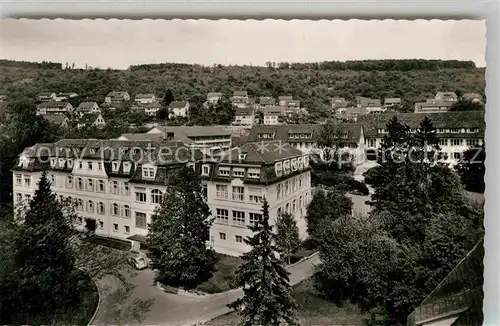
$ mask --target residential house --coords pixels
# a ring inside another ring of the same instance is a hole
[[[252,108],[236,108],[235,111],[235,115],[234,120],[232,124],[234,125],[247,126],[252,126],[255,122],[255,116],[254,112]]]
[[[275,106],[276,104],[276,100],[274,98],[270,97],[260,97],[259,100],[259,104],[260,108],[263,108],[269,106]]]
[[[253,233],[247,226],[257,224],[262,215],[262,204],[265,197],[269,205],[270,225],[274,226],[281,214],[288,213],[293,216],[299,230],[299,237],[304,240],[307,236],[306,228],[306,207],[312,199],[309,161],[308,157],[299,150],[288,145],[270,141],[264,149],[257,143],[248,143],[239,148],[235,148],[228,152],[215,162],[206,162],[201,165],[201,176],[208,203],[215,220],[211,229],[209,242],[216,252],[232,256],[239,256],[251,249],[243,240]]]
[[[188,117],[190,109],[188,101],[174,101],[170,103],[169,108],[169,118],[178,117]]]
[[[104,119],[100,113],[88,113],[81,115],[77,122],[77,126],[80,130],[80,128],[91,127],[103,128],[105,125],[105,121]]]
[[[52,115],[61,114],[66,115],[72,112],[73,110],[73,106],[68,102],[60,102],[53,101],[49,102],[43,102],[37,105],[37,115],[47,115],[45,114]]]
[[[476,93],[465,93],[462,97],[463,101],[464,100],[470,101],[478,103],[483,103],[483,98],[480,94]]]
[[[207,95],[207,102],[210,104],[216,104],[222,97],[222,93],[218,92],[209,92]]]
[[[456,93],[452,92],[437,92],[435,96],[435,100],[438,101],[445,101],[454,102],[458,100]]]
[[[368,114],[367,112],[367,108],[365,107],[361,107],[355,106],[357,107],[348,107],[340,108],[342,107],[337,108],[335,114],[335,118],[339,119],[340,120],[356,122],[359,118]]]
[[[154,102],[145,104],[136,103],[135,105],[131,106],[131,110],[139,112],[139,113],[143,113],[150,116],[156,116],[157,112],[161,109],[162,105],[158,102]]]
[[[318,144],[318,140],[323,130],[323,125],[313,124],[294,124],[290,125],[275,125],[271,126],[257,125],[251,129],[247,138],[247,142],[256,142],[258,143],[270,141],[279,141],[287,144],[300,150],[305,154],[314,156],[324,157],[324,150]],[[339,142],[340,146],[339,153],[349,153],[353,164],[358,165],[364,161],[365,139],[362,124],[356,123],[339,123],[337,126],[341,138]]]
[[[137,94],[135,97],[135,102],[137,103],[144,104],[148,104],[152,103],[156,101],[156,98],[154,94],[149,93],[147,94]]]
[[[130,96],[128,92],[122,91],[112,91],[106,95],[105,99],[105,103],[118,103],[125,102],[130,100]]]
[[[59,93],[55,95],[54,100],[55,101],[67,101],[72,98],[74,98],[78,96],[78,94],[73,92],[69,92],[67,93]]]
[[[75,111],[81,115],[84,114],[88,114],[88,113],[92,114],[101,113],[101,110],[99,106],[96,102],[81,102]]]
[[[288,95],[284,96],[279,96],[278,99],[278,105],[281,106],[287,106],[288,101],[293,101],[293,96],[289,96]]]
[[[388,109],[381,105],[381,101],[378,99],[362,99],[359,106],[366,109],[367,114],[384,112]]]
[[[484,112],[480,111],[473,111],[453,112],[448,112],[432,113],[427,116],[432,122],[437,131],[437,136],[439,139],[439,145],[441,149],[441,158],[443,162],[453,166],[458,162],[463,152],[471,147],[483,144],[485,126],[484,119]],[[376,159],[375,152],[380,148],[383,137],[387,134],[387,124],[393,117],[397,117],[398,121],[409,126],[411,132],[416,132],[426,115],[413,113],[384,113],[377,115],[367,115],[362,121],[363,126],[368,159]]]
[[[396,105],[401,105],[401,98],[385,98],[384,101],[384,107],[386,108],[390,108]]]
[[[54,92],[43,92],[38,95],[37,100],[40,102],[46,102],[55,101],[56,99],[56,93]]]
[[[55,125],[63,127],[67,127],[69,123],[69,118],[65,115],[60,114],[56,115],[42,115],[42,117],[50,123]]]
[[[361,102],[364,100],[370,100],[370,98],[361,96],[356,96],[355,100],[356,102],[356,106],[361,106]]]
[[[275,125],[284,123],[286,115],[286,112],[285,107],[279,106],[268,106],[263,109],[264,125]]]
[[[414,113],[433,113],[449,111],[454,102],[441,100],[428,99],[426,102],[421,102],[415,103],[415,106]]]
[[[233,105],[239,108],[244,108],[248,106],[250,101],[249,97],[248,96],[248,92],[244,91],[234,91],[232,96],[231,101]]]

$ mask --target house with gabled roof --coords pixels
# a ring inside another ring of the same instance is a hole
[[[207,102],[211,104],[216,104],[222,97],[222,93],[220,92],[209,92],[207,95]]]
[[[189,115],[190,109],[189,102],[187,101],[175,101],[171,102],[168,109],[169,113],[169,117],[170,119],[176,117],[188,117]]]
[[[384,101],[384,107],[389,108],[396,105],[401,105],[401,98],[385,98]]]
[[[60,114],[58,115],[42,115],[42,117],[50,123],[55,125],[63,127],[67,127],[69,123],[69,118],[65,115]]]
[[[105,103],[116,103],[125,102],[130,100],[130,96],[128,92],[124,91],[112,91],[108,93],[105,98]]]
[[[56,93],[54,92],[43,92],[38,94],[37,99],[40,102],[44,102],[55,101],[56,99]]]
[[[264,124],[267,125],[273,125],[282,124],[285,122],[286,112],[285,107],[279,106],[268,106],[263,109]]]
[[[433,113],[444,112],[449,111],[454,102],[452,101],[437,100],[433,99],[429,99],[425,102],[419,102],[415,103],[414,109],[414,113]]]
[[[80,103],[76,110],[77,113],[82,114],[90,113],[94,114],[97,113],[101,113],[101,110],[99,106],[96,102],[84,102]]]
[[[446,92],[441,91],[436,93],[435,98],[436,101],[445,101],[454,102],[458,100],[458,97],[455,92],[445,91]]]
[[[233,125],[244,126],[252,126],[255,122],[255,114],[253,109],[249,107],[245,108],[236,108],[235,111],[234,121],[232,123]]]
[[[90,113],[86,113],[86,114],[81,115],[77,122],[77,126],[80,130],[80,128],[91,127],[103,128],[106,124],[104,119],[100,113],[93,113],[95,114]]]
[[[146,93],[148,94],[137,94],[135,97],[135,102],[138,103],[143,104],[147,104],[152,103],[156,101],[156,99],[155,95],[151,93]]]

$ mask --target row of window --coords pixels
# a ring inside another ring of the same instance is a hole
[[[479,146],[481,140],[477,139],[439,139],[439,141],[438,142],[440,146],[463,146],[464,144],[467,146]],[[376,139],[368,139],[364,142],[370,147],[376,147]]]
[[[113,223],[113,227],[112,231],[115,232],[119,232],[119,224],[115,223]],[[130,234],[130,226],[128,225],[124,225],[124,234]],[[98,221],[96,226],[100,229],[103,229],[104,227],[104,222],[102,221]],[[81,225],[85,223],[83,218],[81,217],[78,218]]]
[[[436,131],[438,133],[478,133],[480,129],[476,128],[437,128]],[[387,133],[389,132],[385,129],[378,129],[378,133]],[[411,134],[412,133],[416,133],[418,129],[410,129]]]
[[[277,199],[279,199],[287,196],[304,187],[306,187],[310,185],[310,179],[304,175],[300,175],[286,180],[277,184]]]
[[[235,178],[244,178],[245,176],[245,169],[243,168],[233,168],[232,171],[232,175],[231,173],[231,168],[229,167],[219,167],[218,171],[218,175],[221,176],[227,177],[231,176]],[[249,169],[247,175],[248,179],[249,178],[257,179],[260,178],[260,170],[256,169]],[[202,175],[207,176],[209,175],[209,171],[210,167],[208,165],[204,165],[202,168]]]
[[[245,212],[241,211],[233,210],[232,213],[232,220],[231,218],[232,225],[243,226],[250,225],[254,225],[262,218],[262,214],[258,213],[249,213],[247,221]],[[229,209],[216,208],[216,222],[225,224],[229,224]]]
[[[289,160],[286,160],[281,162],[277,162],[275,165],[275,172],[277,176],[281,176],[283,174],[287,174],[291,171],[303,170],[301,169],[306,168],[307,168],[309,164],[309,160],[307,156],[302,156],[304,157],[300,157]]]
[[[282,214],[283,213],[293,214],[304,207],[305,207],[309,204],[310,196],[309,198],[309,193],[306,193],[305,196],[300,196],[298,200],[294,199],[290,202],[285,204],[283,207],[279,207],[277,210],[278,215]]]
[[[235,241],[238,243],[243,243],[243,237],[239,235],[235,235]],[[219,238],[222,240],[226,240],[227,238],[226,233],[222,232],[219,233]]]
[[[18,203],[22,201],[23,199],[23,194],[20,193],[16,193],[16,203]],[[25,194],[24,197],[26,201],[27,199],[27,201],[31,200],[31,195],[29,194]]]
[[[29,187],[31,186],[31,176],[28,176],[24,175],[24,176],[20,174],[16,174],[15,177],[16,181],[16,185],[18,186],[22,186]],[[24,184],[23,182],[24,180]]]

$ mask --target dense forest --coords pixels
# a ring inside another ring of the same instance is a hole
[[[420,60],[373,60],[338,62],[333,61],[317,63],[276,63],[268,62],[266,66],[226,66],[218,65],[208,66],[170,63],[133,66],[126,70],[100,69],[49,69],[42,64],[14,63],[6,60],[0,62],[0,93],[5,94],[12,98],[35,97],[41,91],[77,92],[86,100],[103,101],[106,94],[112,90],[126,90],[133,96],[138,93],[152,92],[161,98],[167,89],[171,89],[176,100],[186,100],[205,95],[209,92],[218,91],[228,94],[235,90],[248,90],[250,97],[267,96],[292,95],[312,112],[321,112],[329,106],[331,97],[340,96],[352,101],[358,95],[372,98],[401,97],[408,106],[434,96],[437,91],[477,92],[484,95],[485,81],[485,68],[475,68],[473,62],[463,61]]]

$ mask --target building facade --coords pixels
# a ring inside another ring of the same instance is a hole
[[[305,208],[311,199],[308,158],[296,149],[289,147],[257,153],[258,148],[251,144],[235,149],[219,161],[205,160],[201,152],[187,148],[180,142],[161,141],[157,142],[83,139],[64,139],[55,143],[35,145],[24,150],[13,170],[14,207],[27,204],[34,196],[42,171],[46,171],[52,189],[59,198],[71,200],[80,216],[75,226],[82,228],[91,220],[95,221],[97,235],[131,241],[133,250],[139,250],[147,237],[148,225],[168,186],[168,176],[182,166],[190,166],[203,177],[202,183],[207,203],[216,221],[210,231],[210,245],[219,253],[238,256],[249,250],[242,240],[252,232],[245,226],[256,222],[261,212],[263,197],[268,199],[272,224],[281,212],[288,212],[296,218],[301,236],[305,237]],[[170,154],[163,151],[167,147],[171,149]]]
[[[156,101],[156,98],[154,94],[149,93],[147,94],[137,94],[135,97],[135,102],[138,103],[143,104],[147,104],[152,103]]]
[[[73,106],[68,102],[58,102],[52,101],[50,102],[43,102],[37,105],[37,110],[36,114],[39,115],[49,115],[68,114],[72,112],[73,112]]]
[[[187,117],[189,114],[189,102],[187,101],[174,101],[170,103],[169,108],[169,118],[178,117]]]
[[[458,163],[463,152],[472,147],[483,145],[485,127],[484,120],[484,112],[478,111],[464,111],[462,112],[446,112],[429,114],[428,116],[435,128],[442,154],[442,161],[452,166]],[[362,123],[364,131],[365,143],[367,151],[373,153],[380,148],[383,138],[387,133],[387,124],[392,118],[396,116],[399,122],[408,126],[411,132],[416,132],[426,115],[422,114],[408,113],[387,113],[374,116],[366,116]]]

